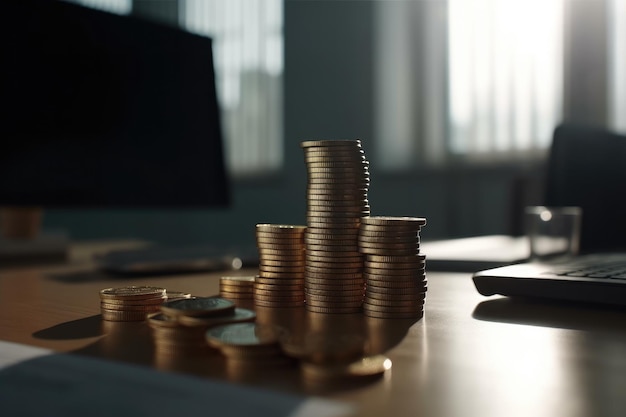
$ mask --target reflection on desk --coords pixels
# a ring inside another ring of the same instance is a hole
[[[171,373],[193,375],[203,380],[214,380],[291,395],[310,397],[314,395],[351,405],[359,416],[557,416],[622,416],[626,407],[626,331],[626,312],[572,305],[516,302],[498,297],[487,299],[476,292],[470,274],[427,272],[429,285],[425,306],[425,317],[417,322],[382,320],[375,324],[362,316],[324,315],[319,322],[304,310],[292,309],[259,311],[259,321],[276,323],[285,326],[309,326],[337,331],[344,329],[363,333],[371,352],[384,352],[394,365],[383,377],[357,386],[334,387],[324,392],[308,389],[297,367],[250,373],[239,373],[237,369],[229,369],[224,359],[218,355],[199,361],[155,357],[148,326],[141,323],[110,324],[99,321],[99,289],[107,287],[126,285],[156,285],[197,295],[213,295],[219,292],[219,273],[125,279],[100,277],[96,280],[76,282],[53,279],[52,274],[75,273],[90,274],[92,266],[81,263],[76,265],[0,270],[0,339],[74,354],[158,369]],[[253,275],[255,270],[241,270],[241,275]]]

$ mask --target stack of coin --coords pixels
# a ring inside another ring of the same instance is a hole
[[[208,328],[228,323],[254,320],[255,315],[252,311],[235,308],[234,302],[218,297],[198,297],[189,299],[180,299],[164,303],[161,307],[161,312],[152,314],[148,318],[148,323],[151,328],[157,354],[182,355],[200,355],[210,353],[210,350],[205,340],[205,334]]]
[[[236,303],[237,301],[246,300],[252,300],[254,296],[254,290],[255,276],[236,276],[232,277],[228,276],[220,277],[220,297],[230,300]]]
[[[206,340],[209,346],[220,350],[223,355],[230,361],[252,363],[268,365],[285,363],[286,361],[280,346],[280,332],[277,327],[270,325],[265,325],[254,323],[240,323],[220,326],[209,329],[206,333]]]
[[[307,213],[305,290],[307,311],[323,313],[352,313],[360,311],[363,300],[363,256],[360,254],[357,241],[361,217],[369,215],[370,211],[367,196],[369,184],[369,165],[359,140],[322,140],[302,142],[307,170]]]
[[[259,275],[255,277],[254,288],[254,302],[256,306],[265,307],[298,307],[304,304],[304,285],[305,255],[304,234],[307,226],[292,225],[256,224],[256,237],[259,256]]]
[[[409,217],[380,217],[364,217],[361,221],[358,241],[360,250],[366,256],[364,271],[366,290],[363,308],[365,314],[370,317],[385,318],[422,318],[427,284],[425,270],[425,256],[420,254],[420,228],[426,224],[425,218]]]
[[[165,288],[149,286],[129,286],[117,288],[108,288],[100,290],[101,308],[102,319],[108,321],[141,321],[145,320],[148,314],[154,312],[159,311],[161,305],[167,298],[166,292]]]

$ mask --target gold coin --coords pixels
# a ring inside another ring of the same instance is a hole
[[[306,150],[304,153],[304,157],[305,163],[325,161],[327,162],[344,161],[368,161],[365,152],[361,149],[333,149],[335,150],[318,148],[316,149]]]
[[[166,290],[166,297],[168,301],[184,298],[190,298],[193,296],[189,293],[178,291],[174,291]]]
[[[424,262],[426,258],[426,256],[422,254],[415,254],[411,255],[405,256],[401,256],[369,255],[367,256],[367,260],[373,262],[390,263],[394,263],[398,262],[399,263],[419,261]]]
[[[306,191],[307,200],[343,200],[356,201],[368,199],[368,188],[348,188],[344,187],[340,188],[316,187],[308,188],[307,186]]]
[[[304,253],[304,247],[297,246],[294,250],[283,250],[269,249],[262,247],[258,248],[259,257],[270,257],[268,258],[278,257],[278,259],[287,258],[296,258],[301,257]]]
[[[359,238],[358,244],[362,249],[364,248],[374,250],[378,249],[385,250],[396,250],[403,251],[408,250],[412,252],[419,253],[420,244],[419,241],[414,240],[410,241],[384,242],[376,242],[364,241]]]
[[[305,235],[305,239],[313,239],[328,240],[337,239],[344,240],[348,239],[356,241],[358,237],[358,232],[354,229],[341,229],[335,230],[331,233],[323,230],[327,229],[313,229],[317,231],[308,233]]]
[[[412,235],[408,235],[402,236],[391,235],[380,237],[365,236],[361,234],[358,238],[359,243],[366,244],[372,244],[377,245],[412,244],[416,243],[419,244],[420,240],[419,236]]]
[[[340,252],[332,251],[308,250],[306,253],[306,259],[320,259],[337,258],[346,257],[344,258],[364,259],[364,256],[357,251]]]
[[[265,272],[272,273],[291,274],[295,273],[296,274],[304,272],[304,263],[294,266],[273,266],[262,263],[259,266],[259,275],[263,276],[267,276]]]
[[[337,210],[352,210],[357,211],[362,210],[367,207],[369,207],[369,202],[367,199],[355,200],[339,200],[325,199],[309,198],[307,201],[307,210],[309,211],[322,210],[326,209],[326,211]]]
[[[342,270],[355,268],[357,270],[363,270],[363,265],[362,261],[356,262],[338,262],[336,263],[326,262],[310,261],[306,263],[309,268],[315,268],[327,270],[341,269]],[[344,259],[343,257],[338,259]]]
[[[309,247],[315,245],[339,246],[351,246],[357,244],[356,239],[341,239],[343,240],[335,239],[325,239],[309,238],[305,238],[305,242]]]
[[[268,296],[283,297],[302,296],[304,293],[304,286],[299,286],[297,287],[291,287],[283,288],[285,287],[265,288],[256,288],[254,292],[254,296]]]
[[[408,217],[380,216],[371,216],[363,219],[364,224],[373,225],[393,226],[398,225],[406,225],[406,224],[422,226],[426,224],[426,219],[418,217]]]
[[[250,283],[253,285],[246,285],[244,286],[240,285],[220,284],[220,291],[233,292],[239,292],[237,293],[246,292],[251,292],[254,287],[254,283]]]
[[[280,254],[282,255],[268,254],[259,254],[259,263],[263,263],[267,261],[278,262],[304,262],[305,258],[305,251],[303,250],[296,255],[288,255]]]
[[[384,248],[374,247],[360,246],[360,253],[368,255],[411,255],[419,253],[419,245],[414,245],[418,247],[396,248]]]
[[[325,265],[319,267],[315,265],[311,265],[310,262],[305,268],[305,276],[310,276],[310,273],[320,273],[329,275],[338,274],[355,274],[362,273],[363,269],[360,264],[354,267],[347,267],[349,266],[342,267],[342,264],[332,264],[337,267],[332,268],[325,264]]]
[[[363,273],[373,280],[390,279],[398,281],[399,280],[422,280],[425,276],[425,269],[381,269],[365,268]]]
[[[304,233],[297,237],[293,236],[281,236],[279,235],[271,236],[267,234],[257,233],[256,238],[257,243],[265,243],[288,244],[297,244],[303,241]]]
[[[321,264],[327,263],[347,263],[345,264],[354,263],[359,263],[361,267],[364,265],[364,261],[363,256],[343,256],[339,257],[328,254],[323,256],[308,254],[305,259],[308,265],[313,265],[316,263],[320,264],[319,266],[325,266]]]
[[[238,285],[220,284],[220,291],[231,292],[241,293],[252,292],[252,291],[254,287],[254,283],[251,284],[253,285],[249,285],[241,286],[243,285]]]
[[[231,314],[234,310],[235,306],[233,302],[219,297],[195,297],[197,298],[175,300],[166,302],[161,305],[161,309],[165,314],[176,317],[181,315],[196,316],[215,316]]]
[[[315,283],[308,283],[304,285],[304,289],[305,293],[307,292],[312,293],[312,292],[328,294],[333,292],[335,293],[344,292],[356,295],[356,293],[364,294],[364,286],[362,282],[352,283],[331,283],[333,282],[325,284]],[[317,294],[322,295],[324,294]]]
[[[324,289],[324,287],[314,286],[310,287],[305,285],[304,290],[304,294],[319,295],[328,295],[332,294],[337,290],[328,289]],[[354,289],[344,289],[340,290],[342,295],[349,296],[353,296],[362,295],[365,293],[362,282],[360,286],[355,286]]]
[[[330,161],[324,160],[323,161],[317,160],[309,160],[306,165],[307,171],[310,172],[316,172],[320,170],[324,172],[329,171],[333,172],[346,170],[349,171],[368,171],[370,165],[367,160],[359,159],[355,159],[351,160]]]
[[[124,298],[126,299],[101,298],[101,303],[105,303],[110,305],[129,306],[149,306],[151,305],[156,306],[160,306],[163,302],[167,300],[167,297],[162,296],[160,297],[144,299]]]
[[[320,251],[326,251],[349,252],[354,253],[359,251],[358,245],[354,244],[337,245],[319,244],[307,244],[306,246],[307,250]]]
[[[426,263],[418,261],[413,263],[406,262],[402,263],[389,263],[375,262],[364,260],[364,266],[370,270],[376,270],[378,269],[382,271],[395,270],[410,270],[414,271],[419,270],[424,270]]]
[[[351,147],[360,148],[362,142],[358,139],[342,140],[320,140],[304,141],[299,145],[303,148],[318,147],[334,147],[332,148],[344,146]]]
[[[234,302],[236,301],[251,300],[255,297],[254,296],[252,292],[246,293],[242,293],[228,292],[220,291],[219,296],[220,294],[220,297]]]
[[[125,286],[127,287],[112,288],[108,288],[100,290],[100,299],[123,299],[132,298],[137,300],[141,299],[160,298],[166,296],[166,290],[165,288],[150,286]]]
[[[261,231],[272,232],[279,231],[279,233],[287,233],[300,234],[306,230],[306,225],[294,225],[272,224],[268,224],[256,224],[256,231]]]
[[[379,288],[399,289],[403,288],[408,289],[413,289],[417,290],[421,288],[427,288],[418,282],[404,281],[392,281],[394,280],[386,281],[374,281],[366,278],[366,289],[372,290],[374,287]]]
[[[413,319],[418,320],[424,317],[424,310],[406,313],[388,312],[364,311],[363,314],[368,317],[383,319]]]
[[[296,243],[283,244],[271,243],[260,243],[262,244],[257,243],[258,248],[260,253],[264,253],[268,250],[276,252],[276,253],[301,251],[305,249],[304,242],[298,242]]]
[[[254,276],[221,276],[220,279],[220,284],[224,284],[240,286],[251,286],[254,284],[255,278]]]
[[[101,310],[101,315],[103,320],[108,321],[141,321],[145,320],[147,315],[145,312],[129,311],[119,311],[105,310]]]
[[[259,246],[263,246],[263,244],[286,245],[297,245],[302,244],[303,240],[303,234],[301,237],[293,238],[289,237],[287,238],[273,237],[269,237],[257,236],[256,241]]]
[[[291,308],[300,307],[304,304],[304,300],[300,301],[288,301],[290,302],[282,301],[269,301],[254,299],[255,306],[265,307],[284,308]]]
[[[372,297],[385,296],[392,297],[397,296],[412,295],[410,296],[421,294],[427,292],[427,284],[419,285],[416,284],[415,286],[402,288],[393,288],[370,286],[372,285],[366,286],[366,294]]]
[[[364,229],[362,228],[359,232],[360,236],[367,238],[375,238],[398,237],[414,237],[419,238],[420,235],[419,232],[413,229],[407,230],[402,230],[402,229],[394,231],[394,230],[389,231],[384,229],[372,230],[371,227],[368,229]]]
[[[304,280],[298,281],[294,283],[290,279],[289,284],[285,284],[265,283],[259,282],[255,284],[255,290],[273,290],[277,288],[293,291],[293,290],[302,289],[304,285]]]
[[[274,260],[264,259],[260,261],[260,268],[266,270],[273,270],[273,268],[278,268],[277,270],[278,272],[291,269],[293,268],[297,270],[299,268],[303,268],[306,263],[305,259],[288,261],[280,260]]]
[[[398,299],[400,298],[387,299],[373,298],[369,296],[365,296],[364,302],[370,305],[385,307],[398,308],[409,308],[417,306],[423,306],[425,298],[425,295],[424,297],[409,299]]]
[[[102,302],[100,304],[101,309],[105,310],[118,311],[123,311],[152,312],[159,311],[161,304],[139,305],[127,305],[113,304]]]
[[[322,271],[306,271],[305,275],[307,282],[315,282],[315,280],[341,280],[343,281],[352,279],[364,281],[363,280],[364,275],[362,271],[350,272],[344,272],[333,270],[326,269]]]
[[[353,295],[334,295],[326,294],[322,295],[316,294],[305,293],[305,298],[307,303],[314,305],[318,305],[322,306],[329,305],[350,305],[357,304],[362,302],[364,298],[363,294]]]
[[[359,307],[327,307],[313,306],[306,304],[306,310],[312,312],[316,313],[331,314],[352,314],[361,312],[363,308]]]
[[[417,302],[408,305],[390,306],[383,306],[379,305],[371,304],[367,298],[363,303],[363,310],[366,311],[380,312],[391,313],[389,312],[398,313],[410,313],[419,312],[423,310],[423,303]]]
[[[300,269],[296,271],[285,272],[269,271],[259,269],[259,274],[256,280],[258,282],[263,282],[263,280],[268,278],[275,279],[288,280],[292,280],[303,279],[305,275],[305,269]]]
[[[210,317],[197,317],[183,316],[179,317],[180,323],[186,326],[207,326],[211,327],[226,324],[248,322],[253,322],[256,318],[256,313],[252,310],[240,308],[235,308],[233,314],[228,316]]]
[[[285,287],[286,286],[293,286],[304,285],[305,279],[303,278],[289,278],[285,279],[275,278],[271,278],[258,277],[255,285],[255,289],[257,287],[262,288],[263,285],[269,285]]]
[[[150,327],[155,328],[159,328],[168,327],[166,328],[178,327],[181,325],[176,318],[172,317],[166,315],[161,312],[156,312],[147,315],[147,321]]]

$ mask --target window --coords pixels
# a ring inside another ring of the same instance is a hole
[[[548,148],[550,144],[553,130],[562,119],[563,45],[563,6],[560,0],[449,0],[449,50],[449,96],[450,150],[453,154],[471,156],[487,155],[491,158],[501,155]]]
[[[378,53],[377,128],[379,164],[383,167],[392,170],[443,163],[448,160],[492,160],[524,157],[544,151],[550,146],[553,128],[562,120],[563,50],[563,0],[472,0],[377,2]]]
[[[227,162],[232,173],[242,176],[271,171],[281,167],[283,155],[282,98],[283,48],[282,25],[283,8],[282,0],[180,0],[180,12],[181,26],[190,31],[212,37],[214,41],[214,60],[216,68],[217,85],[223,120],[223,127],[226,143]]]
[[[609,46],[609,84],[613,88],[609,88],[610,112],[610,127],[622,132],[626,132],[626,80],[625,76],[626,72],[626,1],[620,0],[611,0],[607,10],[608,14]]]

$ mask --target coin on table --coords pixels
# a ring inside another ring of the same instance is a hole
[[[108,288],[100,290],[100,298],[103,299],[127,299],[125,298],[142,299],[157,298],[166,296],[166,290],[165,288],[150,286],[124,286],[126,287],[112,288]]]
[[[208,317],[181,316],[177,319],[182,325],[189,326],[207,326],[211,327],[228,324],[252,322],[256,319],[256,313],[252,310],[241,308],[235,308],[231,315]]]
[[[161,305],[161,309],[165,314],[173,316],[179,316],[183,315],[190,316],[215,316],[231,314],[235,310],[235,305],[232,301],[217,297],[195,297],[197,298],[183,299],[167,302]]]

